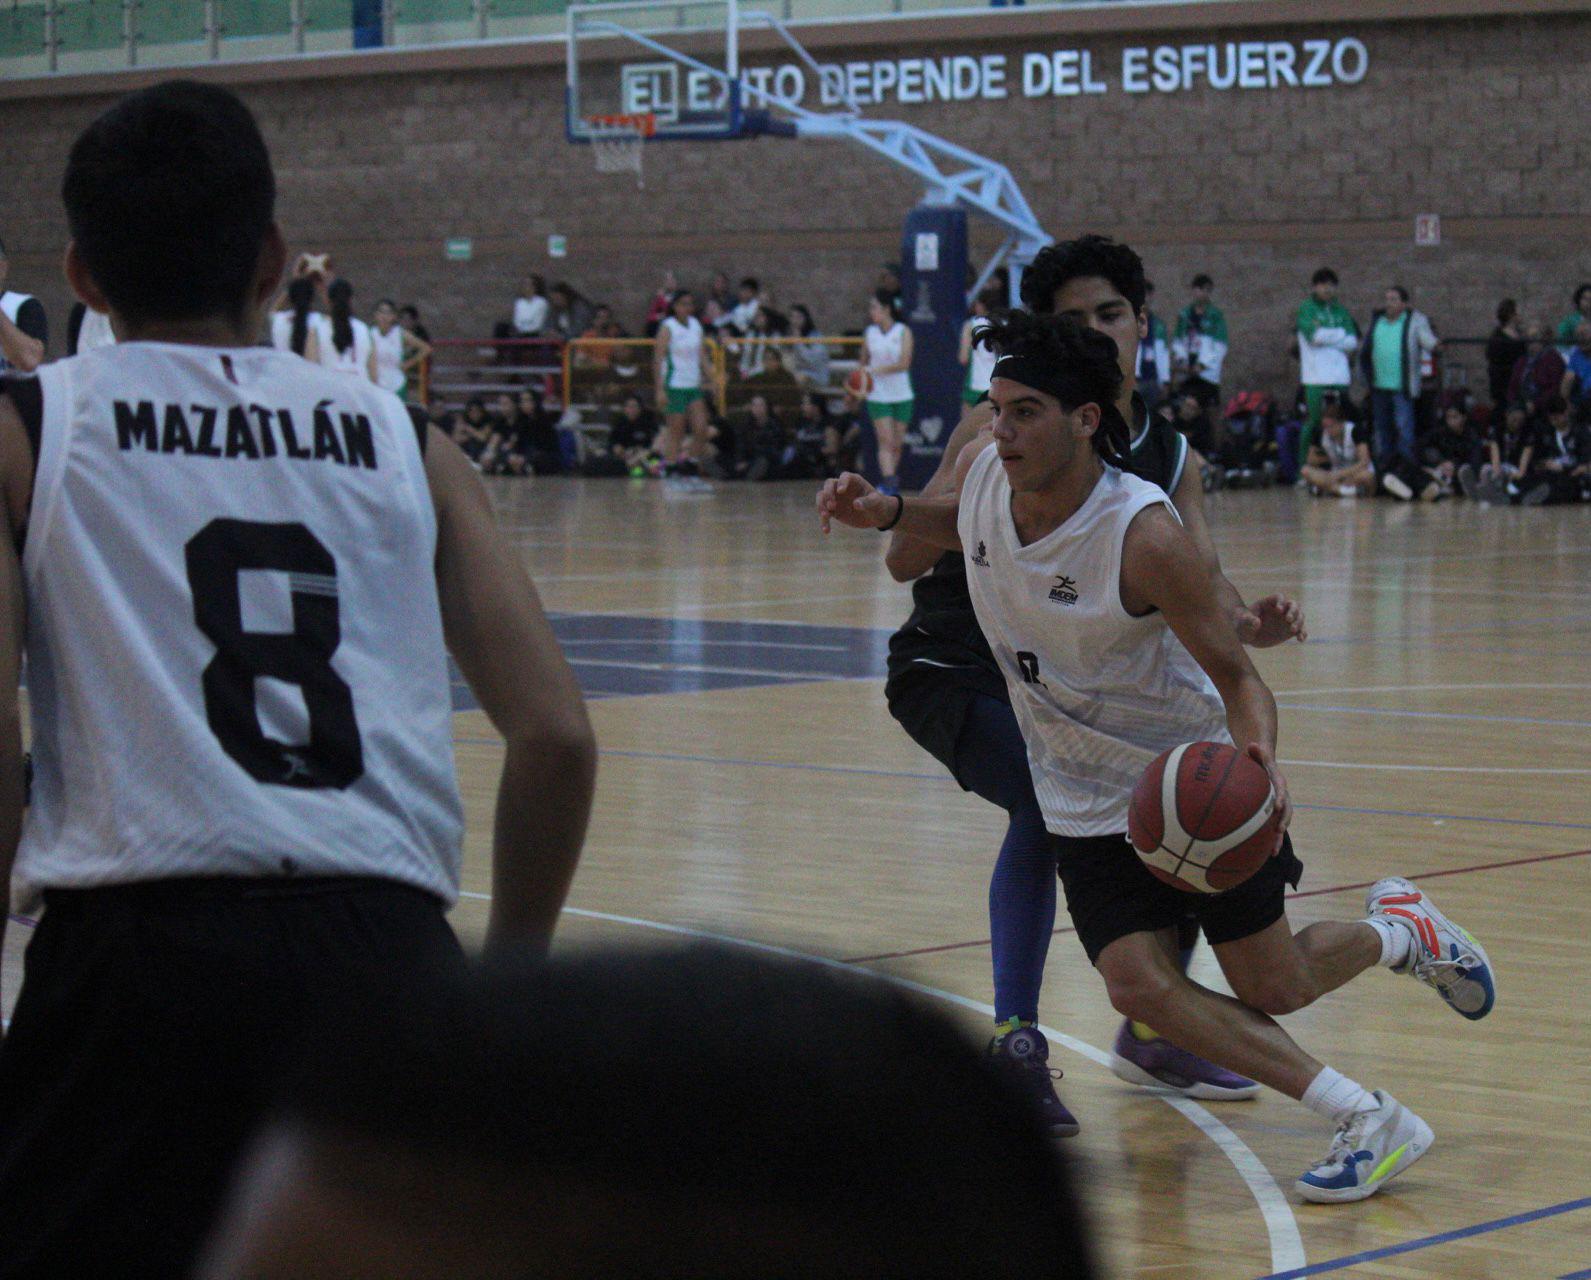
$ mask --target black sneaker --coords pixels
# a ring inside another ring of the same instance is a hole
[[[1057,1096],[1052,1082],[1064,1073],[1048,1066],[1049,1046],[1046,1038],[1034,1026],[1002,1024],[1010,1028],[994,1036],[988,1052],[1005,1066],[1024,1094],[1030,1097],[1053,1135],[1059,1137],[1075,1136],[1080,1130],[1079,1122]]]

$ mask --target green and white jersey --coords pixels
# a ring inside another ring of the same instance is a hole
[[[873,378],[873,387],[867,397],[870,402],[893,404],[913,399],[914,395],[909,371],[881,374],[878,369],[899,363],[903,360],[905,336],[908,331],[904,323],[896,321],[887,332],[872,324],[868,325],[864,335],[868,357],[868,368]]]
[[[697,390],[702,386],[701,367],[704,331],[699,321],[693,316],[683,323],[672,315],[662,321],[661,329],[668,337],[665,371],[665,388],[673,390]]]

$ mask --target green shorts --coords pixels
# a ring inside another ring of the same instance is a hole
[[[914,398],[896,402],[867,401],[867,409],[870,416],[875,421],[881,418],[890,418],[904,424],[910,424],[914,407]]]
[[[671,388],[666,388],[666,412],[672,415],[686,413],[692,404],[705,398],[705,391],[701,388]]]

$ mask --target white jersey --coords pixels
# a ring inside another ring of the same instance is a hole
[[[1150,505],[1173,506],[1162,488],[1110,466],[1080,509],[1050,534],[1025,547],[1019,542],[1010,508],[1011,489],[992,443],[975,459],[961,493],[958,529],[965,550],[970,594],[980,625],[1002,670],[1025,742],[1038,801],[1049,832],[1072,837],[1125,833],[1131,792],[1147,766],[1164,750],[1191,740],[1229,741],[1222,701],[1214,686],[1157,612],[1134,618],[1121,604],[1122,544],[1133,517]]]
[[[294,314],[290,309],[274,312],[271,317],[271,344],[275,349],[286,352],[292,352],[292,335]],[[306,346],[309,335],[316,335],[322,352],[329,341],[330,326],[328,318],[321,314],[310,311],[306,318]]]
[[[349,318],[354,342],[346,351],[337,351],[334,338],[334,323],[328,316],[320,333],[320,363],[328,369],[369,379],[369,359],[372,349],[371,330],[365,322],[356,318]]]
[[[76,354],[81,354],[104,347],[115,345],[116,339],[107,314],[85,307],[78,333]]]
[[[369,332],[376,363],[376,383],[383,389],[397,394],[403,389],[407,381],[407,376],[402,368],[404,353],[404,332],[400,326],[395,325],[384,335],[378,327],[372,327]]]
[[[873,386],[867,397],[869,401],[893,404],[913,399],[914,394],[909,371],[884,374],[876,372],[879,368],[901,363],[903,359],[905,336],[908,331],[906,324],[896,321],[886,333],[876,325],[868,324],[864,335],[868,357],[868,368],[873,380]]]
[[[415,429],[407,410],[391,395],[274,350],[130,342],[42,367],[43,416],[32,512],[23,555],[34,782],[14,874],[23,901],[47,887],[81,887],[189,876],[367,875],[415,885],[451,902],[458,894],[462,816],[452,761],[450,684],[434,575],[436,521]]]
[[[998,353],[987,346],[977,343],[978,335],[990,327],[991,322],[987,316],[975,316],[967,322],[969,335],[972,341],[967,369],[966,390],[973,393],[987,393],[990,388],[993,369],[999,358]]]
[[[702,388],[701,366],[704,331],[699,321],[693,315],[683,324],[671,315],[661,321],[661,328],[668,338],[665,372],[665,388],[679,390],[694,390]]]

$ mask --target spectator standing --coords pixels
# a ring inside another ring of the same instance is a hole
[[[736,298],[728,273],[720,270],[713,274],[704,304],[716,303],[721,312],[727,313],[735,304]]]
[[[321,365],[335,371],[376,381],[375,359],[370,330],[365,322],[352,315],[353,288],[347,280],[337,279],[330,284],[327,291],[330,307],[330,314],[320,352]]]
[[[48,340],[48,320],[42,304],[34,296],[7,289],[10,265],[4,244],[0,241],[0,375],[10,368],[25,373],[32,372],[44,361]]]
[[[1530,417],[1539,416],[1542,404],[1547,400],[1562,393],[1562,386],[1567,364],[1563,354],[1548,340],[1545,326],[1534,326],[1526,333],[1531,344],[1540,343],[1540,349],[1532,355],[1528,351],[1516,365],[1510,381],[1509,403],[1522,405]]]
[[[913,334],[900,318],[897,300],[886,288],[877,289],[869,304],[869,316],[860,363],[872,377],[872,387],[867,393],[867,408],[874,428],[881,480],[879,491],[893,496],[899,493],[897,475],[906,433],[913,419],[914,395],[910,372],[914,351]]]
[[[512,325],[514,336],[521,338],[539,337],[547,327],[550,308],[544,277],[533,273],[523,281],[520,296],[513,302]]]
[[[959,345],[958,358],[965,371],[962,397],[964,405],[973,406],[987,399],[993,368],[999,357],[989,345],[978,341],[979,335],[989,327],[991,313],[999,305],[995,295],[987,288],[972,299],[972,313],[962,327]]]
[[[748,334],[751,330],[758,310],[762,306],[760,281],[748,275],[739,282],[737,302],[729,310],[720,326],[737,336]]]
[[[1306,460],[1321,420],[1321,412],[1328,394],[1346,396],[1351,386],[1352,372],[1349,358],[1359,346],[1359,330],[1351,314],[1336,300],[1340,280],[1332,269],[1323,267],[1313,274],[1311,295],[1299,307],[1295,317],[1295,331],[1299,346],[1300,376],[1306,399],[1306,417],[1300,441],[1300,459]]]
[[[1499,303],[1496,313],[1497,325],[1489,338],[1485,349],[1490,397],[1494,417],[1500,417],[1509,399],[1509,389],[1513,371],[1518,364],[1528,353],[1529,346],[1515,300],[1507,297]]]
[[[1301,474],[1315,496],[1332,496],[1350,498],[1373,495],[1376,484],[1376,475],[1369,446],[1352,423],[1347,422],[1340,402],[1332,401],[1322,406],[1321,429],[1301,470]]]
[[[672,270],[666,270],[663,274],[661,286],[653,295],[649,303],[644,322],[644,333],[649,338],[655,337],[659,326],[663,320],[670,312],[672,301],[678,291],[676,276]]]
[[[417,371],[422,361],[430,355],[431,347],[399,325],[396,304],[384,298],[378,304],[374,314],[375,324],[371,334],[375,380],[383,389],[393,392],[401,399],[406,399],[412,374]]]
[[[1144,312],[1146,330],[1145,337],[1139,344],[1136,370],[1137,386],[1148,410],[1154,411],[1169,388],[1172,370],[1168,333],[1165,323],[1147,304],[1154,292],[1153,283],[1146,280],[1146,301]],[[996,300],[993,310],[1003,304],[1001,300]]]
[[[1576,340],[1575,335],[1580,325],[1591,321],[1591,282],[1581,283],[1575,290],[1572,301],[1573,310],[1560,321],[1555,334],[1560,353],[1567,357]]]
[[[273,313],[270,325],[271,344],[275,349],[294,353],[313,363],[321,363],[322,342],[330,342],[329,328],[324,317],[312,310],[316,288],[313,277],[301,274],[290,282],[286,291],[287,306]]]
[[[1439,343],[1426,315],[1410,306],[1407,288],[1394,284],[1385,291],[1383,308],[1374,311],[1368,329],[1369,338],[1360,354],[1363,373],[1372,390],[1372,409],[1376,458],[1380,466],[1387,468],[1395,455],[1410,464],[1416,463],[1416,405],[1422,386],[1422,358],[1438,349]]]
[[[1575,333],[1575,345],[1568,355],[1560,390],[1561,397],[1568,402],[1578,424],[1591,423],[1591,320],[1580,324]]]
[[[1177,315],[1171,346],[1173,366],[1184,374],[1178,390],[1195,395],[1208,414],[1218,411],[1221,401],[1220,386],[1225,359],[1229,346],[1228,328],[1223,312],[1213,301],[1213,279],[1201,272],[1190,283],[1194,298]]]
[[[791,357],[790,370],[801,387],[821,389],[828,387],[831,376],[829,348],[825,342],[818,340],[818,330],[809,308],[804,304],[797,303],[791,307],[790,324],[794,336],[807,340],[789,348]]]
[[[423,325],[417,307],[412,304],[405,304],[399,308],[399,323],[409,332],[422,341],[429,344],[431,340],[428,329]]]

